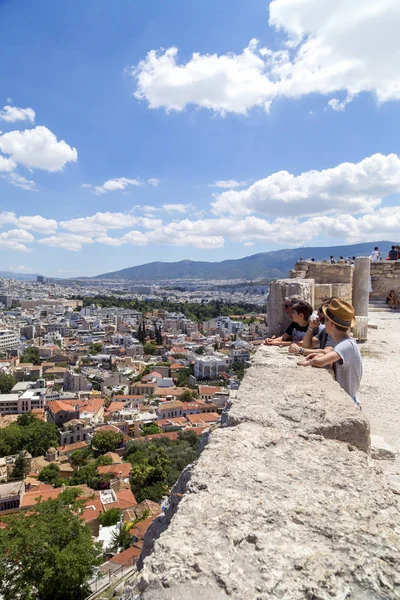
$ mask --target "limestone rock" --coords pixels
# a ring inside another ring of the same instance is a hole
[[[370,450],[372,458],[378,460],[388,460],[395,459],[396,453],[389,444],[385,441],[383,437],[376,435],[371,435],[371,450]]]

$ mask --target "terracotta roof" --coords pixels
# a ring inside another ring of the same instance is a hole
[[[118,464],[123,462],[122,459],[117,453],[113,452],[109,451],[111,452],[107,452],[104,456],[106,456],[111,458],[113,462],[113,464]]]
[[[173,370],[180,369],[184,369],[187,368],[183,365],[177,363],[173,363],[170,365],[170,369]]]
[[[33,491],[26,492],[21,499],[20,508],[27,508],[35,505],[39,502],[40,496],[42,501],[50,499],[54,499],[58,497],[62,491],[63,491],[61,487],[59,488],[44,489],[40,486]]]
[[[165,397],[170,395],[171,396],[177,397],[181,395],[184,392],[190,388],[163,388],[157,387],[155,394],[156,396]],[[191,391],[193,390],[188,390]]]
[[[56,414],[61,411],[72,412],[76,412],[76,410],[70,402],[71,401],[68,401],[52,400],[52,401],[47,402],[47,406],[53,414]]]
[[[203,413],[201,414],[191,414],[186,417],[189,422],[193,425],[195,425],[205,423],[205,424],[210,423],[216,423],[219,418],[220,417],[218,413]]]
[[[115,395],[114,398],[111,403],[110,407],[113,405],[114,401],[133,400],[140,400],[140,399],[144,401],[144,396],[142,395]]]
[[[71,444],[57,447],[58,452],[68,453],[79,449],[84,449],[88,447],[87,443],[83,441],[79,442],[78,442]]]
[[[121,478],[125,478],[129,477],[131,470],[131,463],[120,463],[116,464],[101,466],[97,466],[97,471],[99,475],[114,474],[117,479]]]
[[[124,551],[115,555],[109,562],[116,564],[122,565],[130,561],[133,561],[133,565],[137,560],[140,555],[141,550],[132,546]]]
[[[222,390],[220,389],[226,389],[219,386],[214,386],[200,385],[199,388],[199,393],[201,394],[212,395],[220,391]]]
[[[143,539],[146,532],[148,528],[157,517],[157,515],[151,515],[151,516],[144,520],[137,523],[131,528],[130,533],[136,536],[139,540]]]

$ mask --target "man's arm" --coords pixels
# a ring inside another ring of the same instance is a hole
[[[266,345],[277,346],[286,346],[290,344],[292,339],[291,335],[290,337],[286,332],[283,335],[276,338],[268,338],[264,341]]]
[[[298,344],[292,343],[289,347],[288,351],[292,354],[297,355],[301,355],[306,357],[312,354],[326,354],[332,350],[333,350],[333,347],[329,346],[328,346],[324,349],[307,348],[296,345]]]
[[[303,366],[311,366],[320,368],[324,367],[341,359],[340,355],[334,350],[331,350],[323,354],[314,352],[307,356],[306,361],[297,363],[298,365]]]

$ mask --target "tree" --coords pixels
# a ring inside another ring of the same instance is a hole
[[[103,431],[99,430],[93,437],[91,443],[92,448],[100,454],[104,454],[108,452],[116,450],[120,446],[123,441],[123,434],[120,432],[109,431],[107,430]]]
[[[186,390],[177,398],[182,402],[190,402],[198,398],[198,395],[196,391],[192,390]]]
[[[69,480],[69,485],[73,486],[82,484],[86,485],[92,489],[97,490],[99,486],[100,478],[97,472],[97,468],[95,462],[91,462],[79,468],[73,475]]]
[[[143,425],[141,429],[142,433],[142,436],[152,435],[156,434],[161,433],[161,430],[159,426],[155,423],[150,423],[152,424]]]
[[[154,355],[156,352],[156,346],[154,342],[149,342],[144,344],[144,350],[145,354],[150,355]]]
[[[20,451],[15,461],[14,468],[12,472],[12,479],[22,479],[28,474],[29,470],[29,464],[27,460],[23,451]]]
[[[11,374],[0,373],[0,393],[10,393],[16,382],[15,377]]]
[[[186,387],[189,385],[189,381],[190,375],[191,374],[190,369],[186,368],[180,370],[177,379],[177,386],[180,387]]]
[[[102,352],[103,348],[103,344],[99,342],[94,342],[96,343],[91,342],[89,345],[89,350],[88,348],[89,354],[90,354],[94,355],[99,354]]]
[[[38,479],[42,482],[53,485],[57,487],[60,485],[59,477],[60,471],[59,466],[55,463],[51,463],[45,467],[40,471]]]
[[[53,424],[42,421],[30,413],[26,413],[18,417],[16,422],[0,430],[0,456],[18,453],[21,450],[25,449],[33,456],[40,456],[45,454],[49,447],[58,445],[59,435],[57,427]]]
[[[143,344],[145,343],[145,340],[146,336],[144,326],[143,324],[139,324],[137,336],[138,340]]]
[[[163,343],[163,339],[160,327],[159,328],[156,324],[155,327],[155,341],[157,345],[162,345]]]
[[[112,534],[111,541],[111,548],[117,551],[122,551],[126,550],[130,547],[133,536],[129,533],[130,524],[124,524],[119,531]]]
[[[194,352],[199,355],[204,355],[205,349],[204,351],[204,347],[200,347],[196,348]]]
[[[120,509],[116,508],[111,508],[105,512],[100,514],[98,518],[100,524],[105,527],[114,525],[118,523],[120,519],[120,515],[121,513]]]
[[[0,530],[0,593],[5,600],[84,600],[91,592],[87,582],[102,561],[99,557],[100,547],[92,542],[91,531],[78,514],[77,490],[61,493],[59,498],[37,503],[34,511],[23,511],[9,516],[1,517],[7,526]]]
[[[31,363],[35,365],[37,365],[41,364],[41,361],[39,353],[39,348],[31,346],[27,348],[26,348],[23,354],[22,354],[20,358],[20,362],[25,363]]]
[[[87,448],[81,450],[77,450],[71,453],[70,458],[71,463],[74,468],[80,467],[85,465],[91,457],[91,451]]]
[[[200,441],[200,440],[199,436],[192,430],[189,429],[182,431],[178,434],[178,440],[181,441],[185,441],[189,443],[193,448],[197,449],[199,445]]]

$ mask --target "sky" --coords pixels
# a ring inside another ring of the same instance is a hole
[[[218,261],[287,247],[335,245],[385,239],[400,240],[400,43],[400,2],[393,0],[245,0],[67,0],[0,0],[0,269],[58,277],[89,276],[155,261],[197,260]]]

